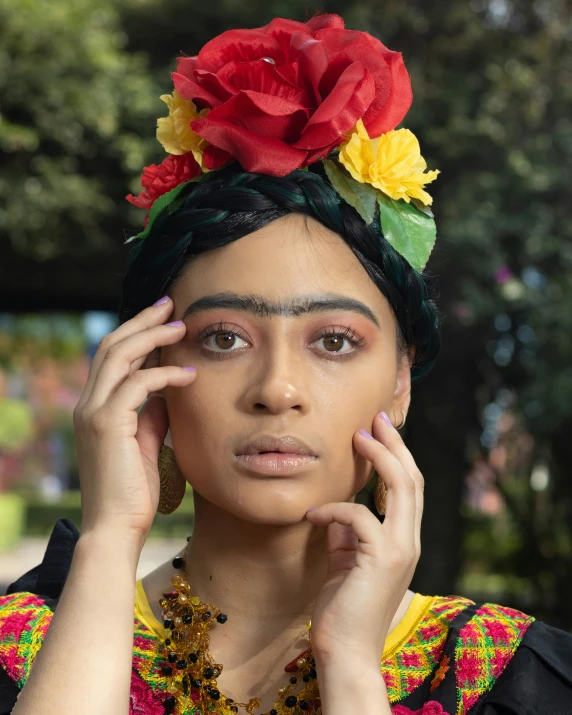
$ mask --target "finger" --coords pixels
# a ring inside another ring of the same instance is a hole
[[[334,522],[327,526],[327,543],[328,573],[333,574],[342,571],[349,571],[356,565],[356,555],[359,545],[358,539],[355,535],[351,526],[344,525]]]
[[[405,536],[413,542],[414,538],[416,503],[416,488],[415,483],[396,456],[383,444],[374,438],[365,436],[362,431],[354,432],[354,442],[356,449],[363,457],[372,462],[377,473],[383,480],[387,488],[386,507],[384,526],[396,536]]]
[[[149,397],[146,401],[139,413],[137,425],[136,439],[140,446],[141,452],[150,459],[153,463],[157,462],[160,449],[163,443],[168,430],[168,418],[165,400],[155,397]]]
[[[173,311],[174,305],[172,299],[166,296],[167,300],[161,299],[154,305],[148,307],[107,335],[100,341],[98,349],[91,363],[87,381],[84,390],[85,398],[88,399],[101,364],[108,350],[117,343],[136,333],[147,329],[166,321]]]
[[[106,405],[106,409],[111,413],[120,414],[121,412],[135,410],[141,405],[151,392],[163,389],[168,386],[181,387],[190,385],[196,378],[196,372],[194,367],[163,366],[135,372],[125,381]]]
[[[317,526],[328,526],[335,523],[343,526],[350,527],[354,535],[360,542],[359,549],[378,553],[382,539],[383,528],[377,519],[365,505],[344,502],[326,504],[308,511],[305,515],[309,521]]]
[[[169,345],[179,341],[186,334],[186,326],[181,320],[176,323],[156,326],[130,336],[124,340],[117,343],[107,351],[93,385],[90,401],[93,407],[97,408],[105,403],[111,397],[130,375],[134,374],[143,363],[148,355],[158,346]]]
[[[374,418],[373,425],[373,435],[388,448],[391,453],[395,455],[413,480],[416,488],[415,495],[416,506],[415,519],[415,531],[416,539],[420,545],[420,533],[424,499],[424,479],[410,451],[405,444],[399,432],[391,423],[385,413],[381,413]]]

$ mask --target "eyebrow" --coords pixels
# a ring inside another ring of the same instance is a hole
[[[371,309],[359,300],[338,294],[330,293],[297,297],[289,301],[273,302],[259,295],[253,294],[240,295],[233,292],[222,292],[202,297],[190,304],[183,313],[182,320],[203,311],[223,308],[247,312],[260,317],[276,316],[297,317],[303,314],[325,312],[334,310],[358,313],[373,323],[377,328],[381,329],[380,323]]]

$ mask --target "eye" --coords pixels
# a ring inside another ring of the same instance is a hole
[[[335,359],[345,359],[350,357],[365,343],[364,338],[359,336],[350,328],[346,326],[335,326],[324,330],[315,342],[324,341],[325,351],[332,356],[336,356]],[[344,343],[350,343],[351,350],[343,350]]]
[[[196,338],[205,346],[207,351],[217,354],[232,352],[236,351],[235,349],[238,339],[244,342],[248,342],[246,338],[241,336],[242,331],[235,325],[226,324],[222,323],[205,328]]]

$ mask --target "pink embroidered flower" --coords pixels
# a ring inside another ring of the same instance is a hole
[[[19,640],[23,631],[27,631],[31,630],[30,622],[33,618],[35,614],[33,611],[15,611],[4,619],[0,626],[0,638],[3,642],[7,637],[12,636],[15,642]]]
[[[495,645],[510,645],[511,630],[508,626],[497,620],[488,620],[483,620],[483,627],[487,636],[491,637]]]
[[[457,677],[457,682],[465,687],[470,687],[475,684],[482,674],[484,662],[479,660],[478,654],[470,652],[463,652],[458,658],[456,667]]]
[[[402,705],[397,705],[393,706],[392,711],[393,715],[449,715],[443,709],[442,705],[436,701],[430,701],[425,703],[421,709],[414,711]]]
[[[417,668],[421,667],[423,661],[419,653],[409,653],[405,652],[400,655],[399,659],[404,667],[411,668],[409,667]]]
[[[443,629],[439,624],[432,625],[420,628],[419,633],[420,637],[423,641],[427,641],[441,634]]]
[[[26,662],[26,658],[19,655],[19,647],[15,644],[11,647],[3,648],[4,651],[2,655],[2,667],[4,668],[11,679],[17,682],[25,678],[26,676],[25,666]]]

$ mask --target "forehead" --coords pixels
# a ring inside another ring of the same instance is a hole
[[[205,252],[193,258],[183,271],[174,289],[175,300],[194,301],[206,295],[231,291],[240,294],[255,294],[284,307],[294,302],[296,296],[324,293],[340,294],[365,302],[377,315],[383,315],[389,308],[386,300],[349,247],[338,235],[310,217],[299,214],[289,214],[223,247]]]

